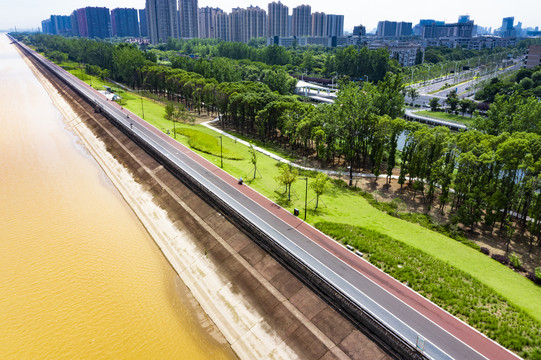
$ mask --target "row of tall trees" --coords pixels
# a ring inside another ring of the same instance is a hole
[[[505,78],[493,78],[482,86],[482,87],[476,94],[476,99],[493,103],[498,95],[508,97],[506,96],[517,95],[524,98],[528,97],[541,98],[541,65],[534,69],[521,69],[513,76],[509,76]]]
[[[429,205],[435,203],[443,210],[447,205],[454,216],[453,220],[473,228],[481,223],[494,227],[499,223],[499,230],[504,237],[508,238],[518,228],[522,234],[528,229],[532,239],[540,240],[541,231],[541,136],[531,133],[519,132],[511,134],[506,132],[498,135],[485,134],[476,130],[453,134],[443,127],[431,128],[424,127],[409,133],[402,156],[399,181],[402,186],[408,179]],[[439,186],[440,192],[435,191]],[[438,198],[434,197],[439,192]]]
[[[396,60],[391,60],[389,53],[386,49],[370,50],[366,47],[359,48],[355,46],[351,46],[344,48],[338,48],[334,55],[328,55],[323,70],[325,74],[337,74],[341,76],[347,76],[355,80],[360,79],[376,82],[384,79],[385,75],[389,72],[398,73],[400,70],[400,66]]]
[[[541,135],[541,103],[536,97],[525,97],[518,93],[514,93],[508,96],[506,95],[497,95],[493,104],[491,104],[487,112],[487,116],[475,118],[473,126],[477,129],[485,133],[496,135],[506,132],[512,133],[517,132],[529,132]]]
[[[173,56],[171,62],[171,67],[185,70],[191,72],[195,72],[207,78],[213,78],[220,82],[236,82],[246,80],[251,81],[262,82],[267,85],[273,91],[277,91],[283,95],[292,94],[296,84],[297,80],[290,76],[283,67],[278,65],[270,66],[260,62],[253,62],[249,60],[234,60],[224,57],[218,57],[210,59],[203,58],[195,59],[184,56]]]

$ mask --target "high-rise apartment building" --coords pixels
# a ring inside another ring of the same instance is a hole
[[[293,16],[292,15],[288,15],[287,24],[287,36],[292,36],[293,30],[293,19],[292,21]]]
[[[514,17],[505,17],[507,18],[503,18],[502,23],[501,31],[500,32],[502,37],[509,37],[516,36],[516,32],[514,28]]]
[[[344,15],[334,15],[330,14],[326,16],[327,29],[327,33],[326,35],[330,37],[336,36],[340,37],[343,36],[344,22]]]
[[[106,38],[111,37],[110,12],[108,8],[104,7],[87,7],[86,10],[87,23],[88,33],[88,37],[93,38]]]
[[[139,14],[139,24],[140,36],[143,37],[148,37],[148,28],[146,14],[146,10],[144,9],[140,9],[138,10]]]
[[[56,34],[59,35],[70,35],[72,26],[71,23],[71,18],[70,16],[58,15],[53,15],[50,17],[52,25]]]
[[[251,6],[246,9],[238,8],[232,9],[232,12],[230,16],[230,41],[247,43],[251,38],[262,37],[267,37],[267,18],[265,10],[258,7]]]
[[[278,36],[284,37],[289,36],[288,27],[288,20],[289,14],[288,7],[284,5],[280,2],[273,2],[268,4],[268,30],[267,32],[269,37]]]
[[[308,5],[301,5],[293,9],[292,22],[292,36],[311,36],[312,25],[311,23],[312,19],[311,12],[311,7]]]
[[[219,13],[223,13],[222,9],[209,7],[199,8],[199,38],[216,38],[216,15]]]
[[[79,10],[74,10],[70,16],[72,29],[71,30],[71,34],[74,36],[81,36],[80,33],[79,29],[78,16],[78,11],[82,9],[77,9]]]
[[[51,15],[50,18],[42,21],[42,32],[47,34],[58,35],[71,35],[72,33],[71,16]]]
[[[216,22],[215,33],[216,38],[221,39],[225,41],[231,41],[230,30],[230,15],[224,12],[220,13],[217,13],[215,17]]]
[[[397,24],[396,37],[407,37],[412,35],[412,23],[410,22],[398,22]]]
[[[502,23],[502,28],[501,26],[502,31],[511,30],[514,28],[514,17],[505,17],[507,18],[503,18]]]
[[[533,69],[536,67],[541,65],[541,45],[531,45],[528,47],[528,51],[526,56],[525,61],[524,67],[527,69]]]
[[[137,10],[132,8],[117,8],[112,10],[111,11],[111,19],[112,35],[120,37],[139,37],[140,35],[139,29],[138,14]]]
[[[179,0],[180,32],[180,38],[195,38],[199,37],[199,28],[198,5],[198,0]]]
[[[245,9],[237,8],[233,9],[229,18],[229,31],[230,41],[247,43],[250,39],[258,37],[267,37],[267,12],[257,6],[251,6]]]
[[[353,31],[353,36],[366,36],[366,27],[362,25],[358,25],[360,26],[354,26]]]
[[[442,38],[444,37],[449,38],[471,38],[473,35],[474,22],[470,20],[469,22],[465,23],[442,24],[438,22],[434,22],[430,24],[423,26],[421,35],[423,39]]]
[[[74,11],[71,16],[72,28],[73,28],[72,32],[75,36],[94,38],[104,38],[111,37],[110,13],[108,8],[102,7],[86,7]]]
[[[53,31],[51,21],[49,17],[48,19],[42,20],[41,23],[41,31],[45,34],[53,34]]]
[[[230,17],[229,22],[230,26],[230,30],[229,34],[231,42],[242,42],[242,17],[242,13],[244,9],[240,8],[233,8]]]
[[[242,24],[242,36],[241,41],[247,43],[251,38],[266,37],[267,35],[267,15],[265,10],[258,7],[251,6],[243,11]]]
[[[166,42],[170,38],[178,38],[178,17],[176,7],[176,0],[146,0],[146,7],[145,9],[150,43],[155,44]]]
[[[381,21],[380,21],[378,24],[377,33],[377,37],[397,37],[395,38],[410,36],[412,35],[412,23],[406,22]]]
[[[392,21],[379,21],[378,23],[376,36],[381,37],[395,37],[396,35],[397,27],[397,23]]]
[[[312,13],[312,27],[311,36],[318,37],[322,37],[327,36],[327,17],[325,13],[321,12],[314,12],[316,13]]]

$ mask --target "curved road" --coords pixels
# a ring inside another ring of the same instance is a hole
[[[146,122],[112,102],[107,101],[105,97],[69,73],[44,59],[30,50],[31,54],[58,76],[66,81],[116,119],[123,126],[145,141],[197,181],[210,192],[221,198],[232,208],[254,224],[283,248],[306,264],[359,307],[370,313],[414,347],[420,338],[424,340],[424,355],[429,358],[440,359],[518,359],[518,357],[435,305],[409,288],[384,273],[314,228],[302,221],[246,185],[238,185],[237,180]]]

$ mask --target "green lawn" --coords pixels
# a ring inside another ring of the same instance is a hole
[[[364,253],[364,258],[376,266],[417,291],[459,318],[468,322],[496,341],[526,358],[536,359],[535,351],[541,350],[541,327],[536,320],[523,314],[517,307],[512,305],[490,288],[464,272],[450,265],[404,243],[382,234],[359,226],[322,222],[316,224],[317,228],[333,237],[338,241],[352,246]]]
[[[427,117],[446,121],[463,124],[468,126],[472,124],[473,119],[472,118],[459,115],[451,114],[443,112],[436,112],[424,110],[420,111],[416,111],[415,114]]]
[[[540,322],[541,318],[541,288],[524,277],[477,251],[448,237],[389,215],[376,209],[357,193],[343,186],[333,185],[320,199],[320,208],[314,211],[315,201],[315,193],[308,187],[308,208],[307,221],[312,224],[323,221],[354,225],[362,225],[365,229],[374,231],[426,253],[433,257],[467,273],[496,292]],[[247,147],[223,136],[223,149],[230,154],[237,154],[242,160],[224,159],[224,170],[236,177],[243,177],[245,182],[289,211],[299,208],[303,217],[305,182],[298,179],[292,186],[291,202],[286,200],[283,187],[278,186],[274,178],[278,175],[277,161],[258,153],[257,176],[253,180],[254,170]],[[165,132],[169,129],[173,136],[173,123],[165,118],[164,106],[152,100],[143,98],[145,118],[148,122]],[[131,94],[120,91],[125,101],[125,107],[138,115],[142,115],[141,97],[136,94]],[[178,130],[187,129],[216,137],[217,133],[200,125],[177,124]],[[195,151],[218,166],[220,165],[219,148],[215,146],[205,152]],[[189,138],[177,133],[177,140],[189,147]],[[313,181],[314,173],[302,174],[309,177],[309,183]],[[99,84],[98,79],[93,77],[93,83]],[[279,149],[274,149],[274,153],[280,153]]]

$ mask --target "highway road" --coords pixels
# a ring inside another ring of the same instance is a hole
[[[440,101],[440,105],[444,105],[444,101],[449,93],[456,89],[459,99],[471,97],[474,95],[475,88],[480,82],[485,81],[502,74],[520,69],[522,65],[522,61],[517,61],[511,66],[504,69],[495,69],[499,65],[494,64],[487,68],[475,68],[444,79],[440,79],[425,86],[416,87],[419,93],[419,98],[415,100],[415,104],[423,105],[424,104],[428,104],[431,98],[438,98]],[[462,82],[465,79],[471,78],[474,74],[485,71],[488,72],[480,77],[480,78]],[[446,89],[439,91],[446,83],[453,85]]]
[[[309,267],[312,271],[346,297],[357,307],[377,318],[384,326],[412,347],[416,347],[420,340],[424,345],[423,356],[435,359],[514,359],[516,356],[402,284],[382,272],[364,260],[247,186],[238,184],[237,180],[141,119],[123,109],[116,103],[107,101],[105,97],[69,73],[44,59],[39,55],[33,54],[36,58],[62,79],[116,120],[119,126],[139,137],[208,191],[228,205],[231,210],[253,224],[278,246]]]

